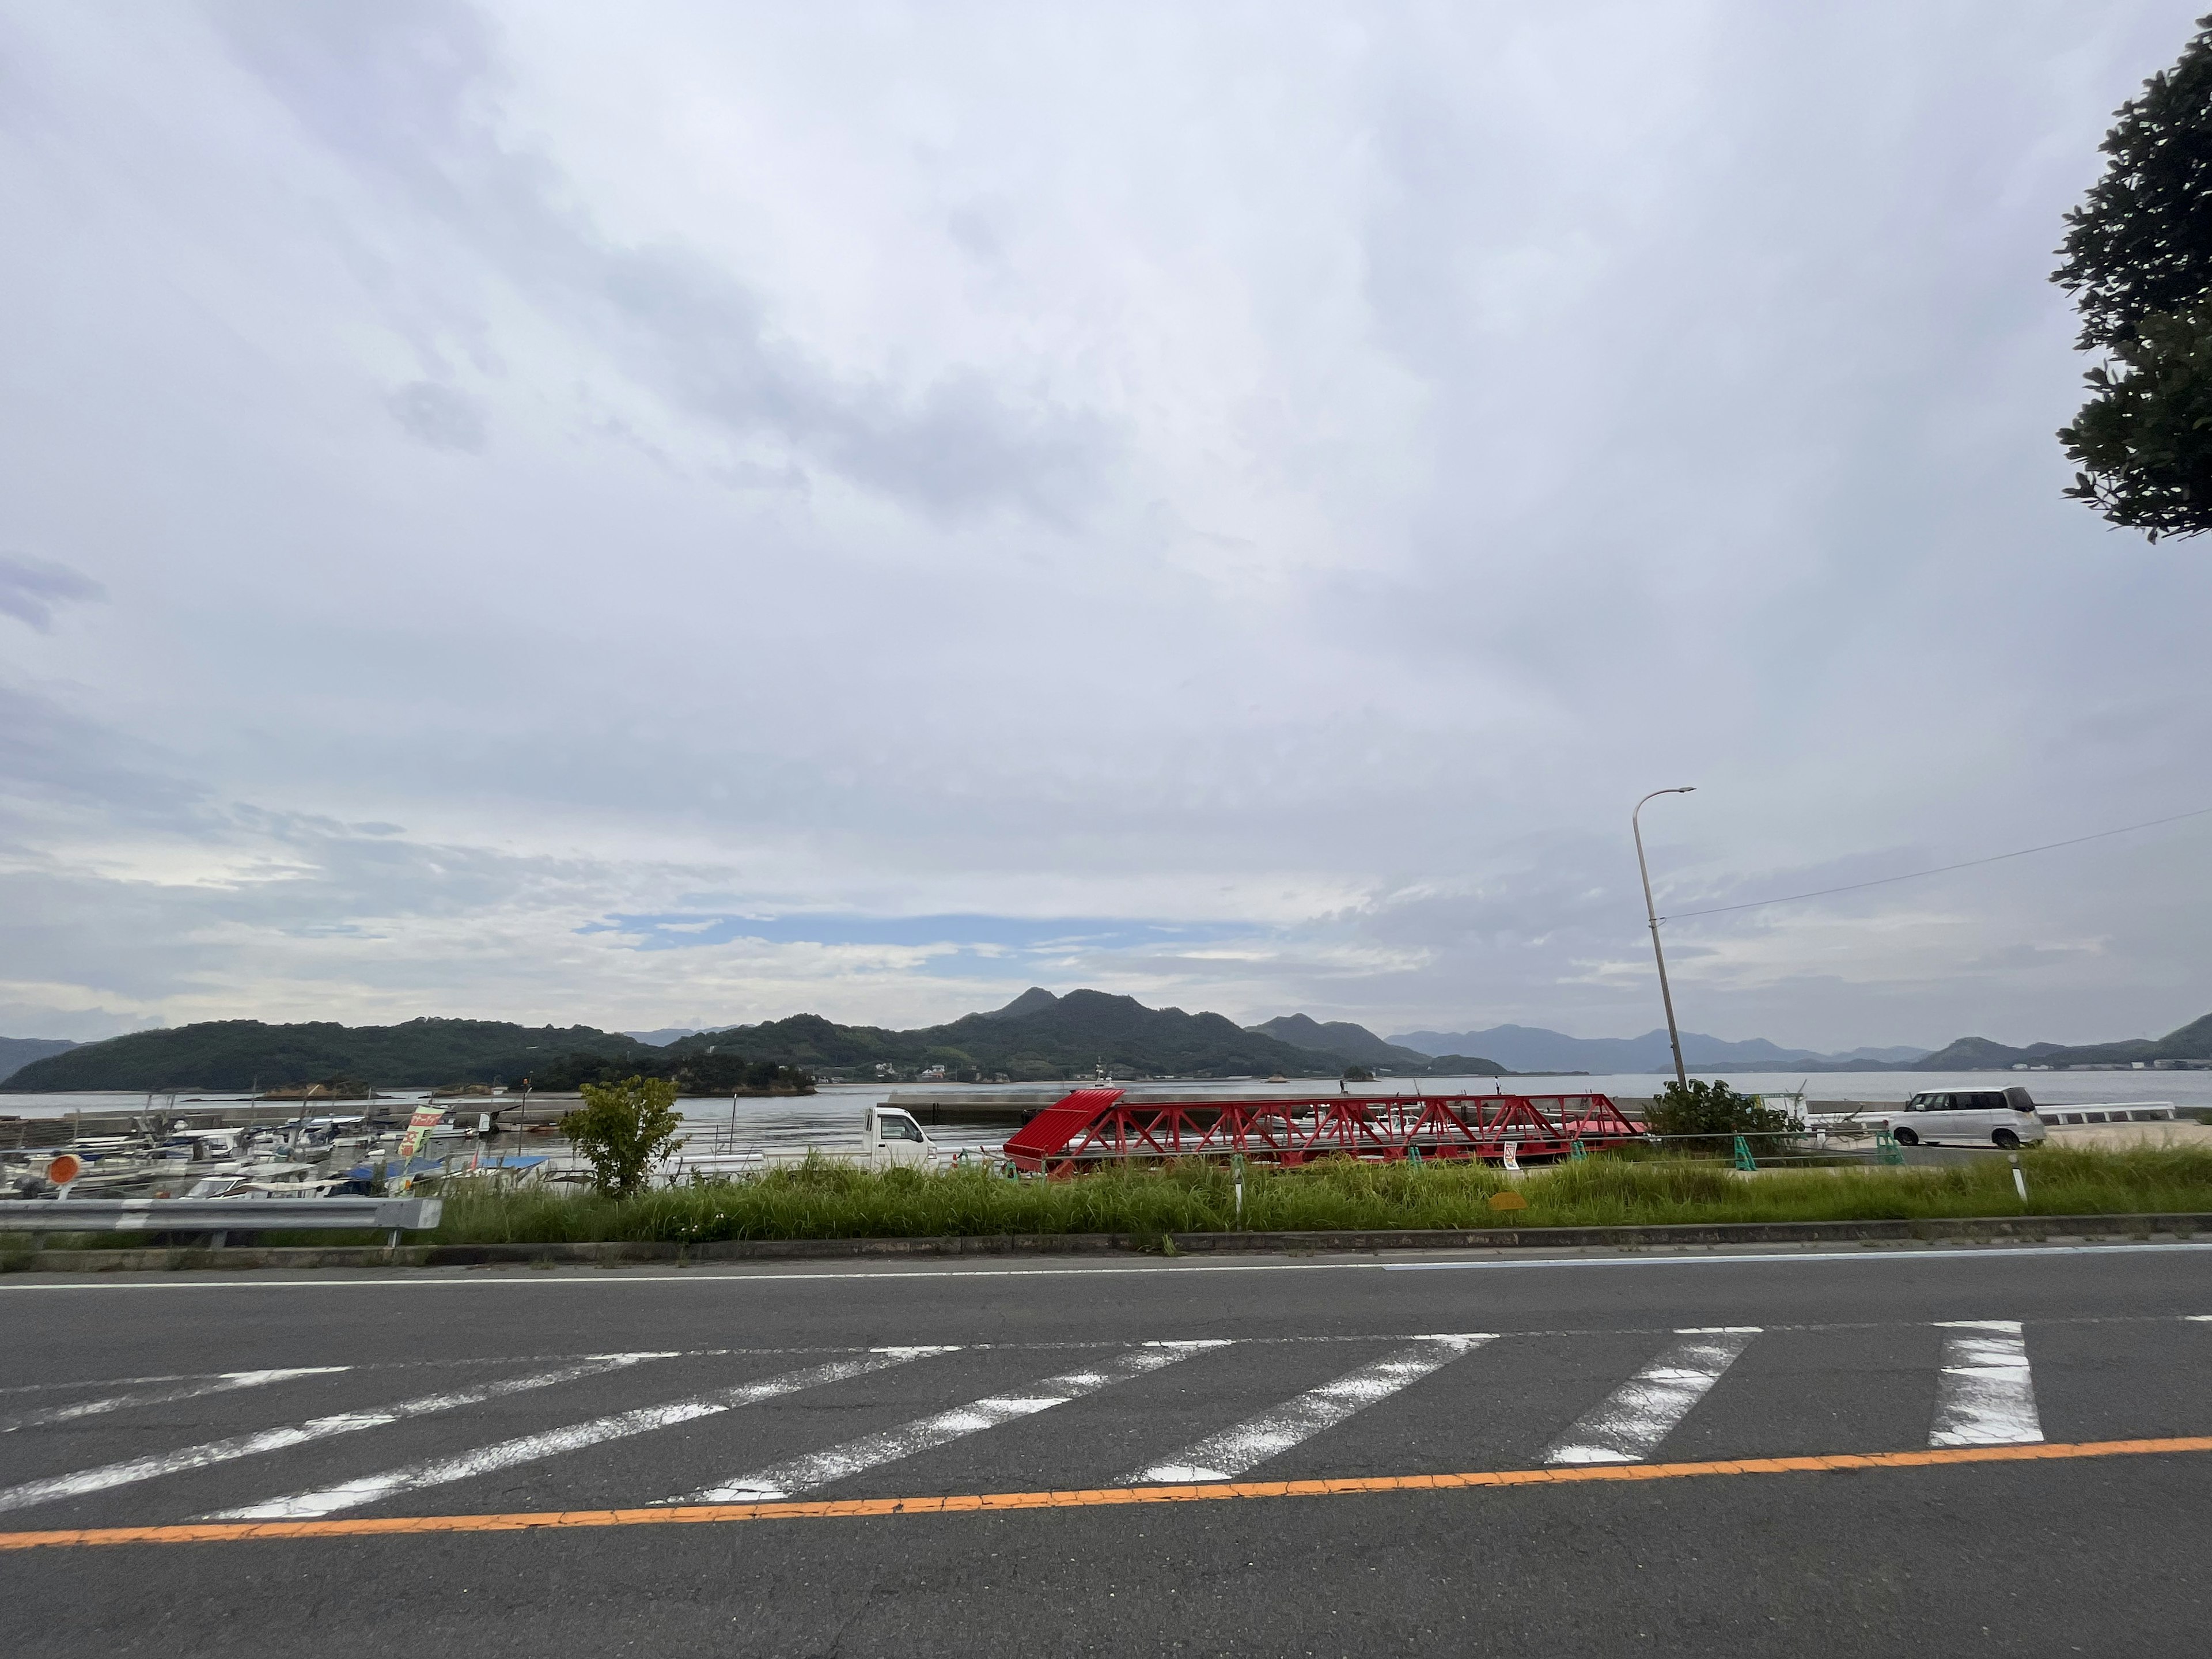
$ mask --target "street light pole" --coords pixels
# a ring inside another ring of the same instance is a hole
[[[1639,817],[1642,805],[1660,795],[1694,793],[1694,786],[1654,791],[1638,801],[1631,817],[1647,908],[1647,913],[1678,1085],[1686,1089],[1686,1077],[1666,970],[1644,847],[1641,838]]]

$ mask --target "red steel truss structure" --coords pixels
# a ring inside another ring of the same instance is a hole
[[[1422,1158],[1504,1160],[1567,1157],[1577,1144],[1593,1151],[1639,1139],[1641,1133],[1604,1094],[1348,1096],[1255,1098],[1130,1099],[1119,1087],[1076,1090],[1021,1127],[1005,1145],[1004,1152],[1018,1169],[1057,1176],[1127,1160],[1242,1156],[1250,1162],[1293,1165],[1330,1155],[1393,1162],[1417,1153]]]

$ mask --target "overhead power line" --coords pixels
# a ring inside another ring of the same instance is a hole
[[[1659,918],[1662,921],[1687,919],[1749,909],[1854,891],[1990,864],[2104,839],[2212,814],[2212,806],[2138,823],[1934,868],[1802,893],[1741,903],[1671,914]]]

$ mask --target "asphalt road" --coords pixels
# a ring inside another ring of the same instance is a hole
[[[2212,1435],[2212,1246],[2112,1246],[1453,1262],[1433,1258],[709,1271],[493,1272],[0,1280],[0,1635],[6,1655],[1237,1654],[2203,1654],[2212,1450],[2108,1446]],[[1055,1493],[1003,1509],[858,1513],[866,1500]],[[1741,1461],[1859,1455],[1869,1465],[1765,1472]],[[1423,1490],[1396,1477],[1494,1473],[1507,1483]],[[1351,1479],[1370,1489],[1267,1496],[1265,1484]],[[671,1525],[667,1503],[740,1506]],[[556,1512],[577,1522],[556,1528],[480,1519]],[[157,1529],[142,1542],[91,1542],[116,1528]],[[1165,1487],[1182,1501],[1126,1502],[1128,1491]],[[1518,1471],[1607,1477],[1518,1481]]]

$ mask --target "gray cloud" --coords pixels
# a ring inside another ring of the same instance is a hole
[[[791,1012],[903,1022],[953,1015],[1042,978],[1258,1018],[1297,1007],[1397,1030],[1522,1021],[1616,1035],[1656,1023],[1626,807],[1655,786],[1700,786],[1644,816],[1664,906],[1718,905],[1956,860],[2193,808],[2212,724],[2198,639],[2212,585],[2202,551],[2113,536],[2058,495],[2080,366],[2049,254],[2112,109],[2186,37],[2192,8],[2160,0],[1782,9],[1742,3],[1227,12],[1138,5],[1079,31],[1053,9],[885,11],[866,29],[802,9],[514,8],[216,2],[204,11],[19,8],[0,17],[0,185],[33,260],[0,266],[0,305],[21,322],[0,372],[0,544],[68,550],[113,590],[95,628],[41,629],[87,592],[13,578],[0,730],[0,1030],[82,1034],[90,1020],[461,1012],[659,1025]],[[1670,923],[1679,1000],[1697,1028],[1812,1045],[2104,1036],[2204,1012],[2203,826],[1807,905]],[[764,934],[654,951],[612,917],[776,917]],[[976,917],[964,939],[852,920]]]
[[[161,750],[72,709],[54,696],[0,682],[0,800],[11,801],[19,813],[50,809],[89,810],[118,823],[189,824],[205,792],[181,774]],[[0,821],[0,834],[13,826]]]
[[[42,632],[50,629],[55,607],[60,605],[102,599],[106,594],[100,584],[64,565],[0,554],[0,614],[9,615]]]
[[[432,447],[475,454],[483,452],[487,437],[485,421],[481,408],[471,399],[453,389],[426,381],[416,381],[395,391],[387,401],[395,419],[414,437]]]
[[[511,281],[593,335],[646,385],[739,438],[769,435],[855,482],[937,514],[958,516],[1010,505],[1058,520],[1088,502],[1115,448],[1114,434],[1101,417],[1012,391],[958,367],[911,391],[835,372],[788,339],[750,284],[683,245],[622,246],[579,204],[580,190],[548,157],[502,139],[496,115],[508,78],[495,30],[469,6],[404,3],[373,8],[313,8],[228,3],[216,10],[238,54],[304,126],[346,164],[387,182],[416,210],[436,218]],[[402,422],[428,442],[459,449],[455,422],[431,391],[425,407],[402,410]]]

